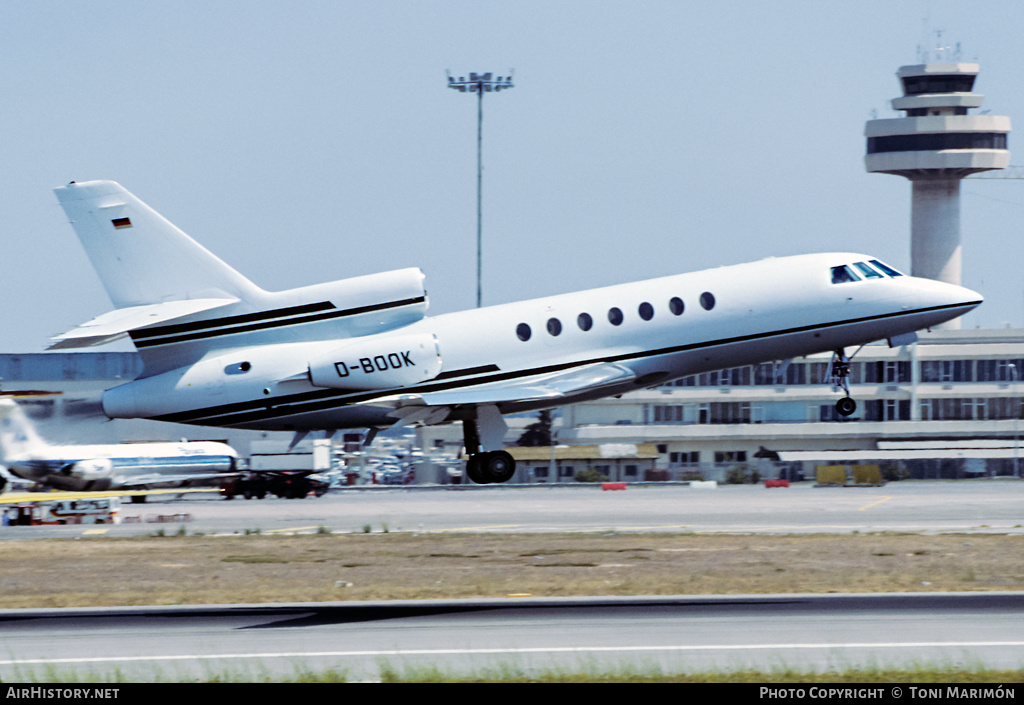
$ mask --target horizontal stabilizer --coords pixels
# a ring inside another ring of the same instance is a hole
[[[526,402],[550,400],[554,406],[565,397],[630,382],[636,375],[627,368],[612,363],[597,363],[561,372],[533,375],[517,380],[505,380],[434,392],[391,395],[366,401],[367,405],[390,405],[398,409],[411,406],[444,407],[467,405],[499,404],[509,402]]]
[[[160,324],[204,311],[215,309],[237,303],[238,299],[229,298],[196,299],[173,301],[117,309],[95,318],[72,330],[55,337],[56,342],[47,349],[52,350],[95,346],[116,340],[123,337],[133,330],[156,324]]]

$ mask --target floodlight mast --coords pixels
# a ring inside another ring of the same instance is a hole
[[[478,100],[478,120],[477,143],[478,150],[477,169],[477,281],[476,304],[478,308],[482,306],[482,114],[483,96],[485,92],[496,92],[512,88],[512,73],[511,69],[509,75],[492,78],[492,72],[479,74],[470,72],[469,80],[461,76],[457,81],[448,71],[448,87],[464,93],[476,93]]]

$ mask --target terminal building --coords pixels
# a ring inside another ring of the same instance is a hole
[[[602,400],[565,407],[558,439],[560,443],[589,444],[630,442],[654,444],[671,480],[699,475],[721,481],[738,466],[766,475],[788,479],[813,478],[816,465],[876,463],[884,466],[891,476],[922,478],[1018,476],[1017,463],[1024,389],[1024,330],[948,330],[920,333],[918,342],[892,349],[883,344],[866,346],[852,358],[851,394],[859,403],[853,416],[839,417],[833,405],[840,392],[830,385],[829,355],[743,367],[688,377],[663,386],[626,395],[620,399]]]

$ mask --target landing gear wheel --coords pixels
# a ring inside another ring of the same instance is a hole
[[[516,465],[513,457],[507,451],[494,451],[475,454],[469,457],[466,467],[466,473],[470,480],[477,484],[505,483],[513,477]]]
[[[835,406],[836,410],[841,416],[846,417],[851,416],[856,410],[857,406],[856,401],[849,397],[845,397],[837,401]]]
[[[466,467],[466,474],[471,481],[477,484],[487,484],[491,481],[485,475],[482,469],[483,454],[473,454],[468,459]]]
[[[481,465],[484,470],[484,474],[489,477],[489,482],[500,483],[504,483],[511,479],[515,472],[515,460],[507,451],[495,451],[484,454]]]

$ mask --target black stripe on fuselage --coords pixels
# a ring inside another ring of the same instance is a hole
[[[422,296],[407,299],[339,310],[329,301],[235,316],[135,330],[129,334],[138,349],[195,341],[209,338],[270,329],[353,316],[422,303],[427,299]]]
[[[432,381],[437,381],[461,377],[470,376],[501,371],[497,365],[491,364],[469,368],[442,372],[435,377]]]
[[[155,420],[188,424],[230,426],[348,406],[396,393],[419,394],[449,390],[557,372],[592,364],[621,362],[746,342],[750,342],[783,336],[945,310],[976,306],[981,302],[967,302],[877,315],[826,323],[815,324],[697,343],[679,345],[662,348],[493,374],[487,372],[466,378],[440,382],[436,379],[415,386],[396,389],[359,392],[330,389],[321,389],[280,397],[241,402],[150,417]]]

